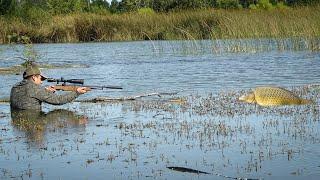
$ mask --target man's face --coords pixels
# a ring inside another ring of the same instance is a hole
[[[39,85],[43,84],[42,83],[41,77],[42,79],[41,75],[33,75],[33,77],[32,78],[35,84]]]

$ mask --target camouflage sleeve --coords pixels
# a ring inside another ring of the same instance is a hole
[[[34,98],[35,98],[43,102],[45,102],[49,104],[56,105],[60,105],[71,102],[72,101],[78,97],[80,95],[76,92],[70,92],[65,94],[59,95],[48,91],[43,88],[36,88],[34,92]]]

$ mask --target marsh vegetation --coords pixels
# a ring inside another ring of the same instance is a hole
[[[57,42],[86,42],[148,40],[190,40],[209,39],[213,40],[220,39],[259,39],[263,40],[267,38],[282,39],[276,42],[281,48],[286,49],[286,38],[293,42],[297,47],[304,46],[311,50],[319,50],[319,36],[320,22],[319,18],[320,14],[319,5],[309,6],[291,6],[292,4],[279,6],[276,2],[272,2],[261,0],[250,5],[249,1],[243,1],[234,7],[229,3],[230,8],[225,9],[217,4],[210,5],[204,1],[196,1],[192,3],[185,2],[185,6],[178,6],[174,9],[156,8],[154,3],[134,4],[129,1],[124,1],[117,5],[118,13],[108,9],[110,6],[96,5],[92,4],[90,9],[84,4],[77,4],[64,5],[70,8],[63,11],[63,7],[47,6],[54,2],[53,0],[43,5],[39,4],[25,3],[16,7],[17,11],[21,12],[19,16],[13,9],[0,17],[0,43],[10,43],[14,42],[23,43],[27,37],[32,43]],[[239,46],[237,51],[242,51],[249,48],[249,44],[238,41],[235,46]],[[104,13],[93,11],[94,7],[105,8]],[[160,4],[164,7],[175,7],[174,5]],[[310,5],[314,2],[310,0]],[[256,46],[252,43],[251,47]],[[203,3],[198,6],[197,3]]]
[[[313,38],[319,37],[320,22],[319,21],[319,7],[302,7],[300,8],[268,11],[252,10],[198,10],[179,12],[174,12],[167,14],[142,14],[136,13],[108,15],[90,14],[82,13],[80,14],[62,15],[55,16],[38,24],[28,23],[19,19],[10,19],[0,18],[1,27],[0,38],[0,43],[21,42],[21,36],[28,36],[33,43],[50,42],[77,42],[100,41],[119,41],[142,40],[173,40],[182,39],[186,40],[207,39],[234,39],[253,38],[257,39],[262,38],[303,38],[308,43],[315,43]]]
[[[0,146],[1,160],[10,165],[1,167],[1,176],[7,178],[59,178],[67,176],[93,178],[100,178],[105,175],[115,178],[166,178],[170,177],[210,179],[215,178],[275,178],[279,177],[302,178],[308,177],[314,178],[318,176],[317,170],[319,166],[315,160],[319,157],[316,147],[319,143],[319,105],[271,107],[262,107],[238,102],[237,97],[246,91],[230,91],[216,94],[181,96],[153,98],[117,103],[84,103],[69,105],[66,110],[54,110],[49,112],[36,121],[20,119],[5,111],[4,105],[1,105],[2,125]],[[318,94],[310,87],[296,87],[290,90],[306,98],[319,99]],[[60,171],[59,176],[38,163],[38,159],[49,160],[54,169]],[[210,174],[185,174],[189,168],[199,169]],[[13,170],[9,162],[19,163],[20,170]],[[174,172],[166,167],[178,167],[183,172]],[[281,165],[281,172],[270,167]],[[85,115],[86,117],[76,115],[71,109]],[[75,174],[69,174],[76,169],[81,171]],[[184,101],[171,101],[172,98]]]

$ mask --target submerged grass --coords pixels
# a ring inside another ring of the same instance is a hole
[[[320,6],[314,7],[303,7],[288,9],[260,10],[218,10],[214,9],[176,12],[168,13],[149,14],[133,13],[107,15],[87,14],[88,13],[55,16],[36,23],[24,21],[17,18],[0,18],[0,43],[19,42],[19,37],[24,36],[30,37],[30,40],[35,43],[52,42],[77,42],[100,41],[120,41],[143,40],[178,40],[182,39],[186,40],[207,39],[239,39],[252,38],[256,39],[265,38],[303,38],[309,49],[319,49],[319,40],[312,40],[320,36]]]
[[[82,120],[84,117],[65,110],[51,111],[46,114],[47,120],[42,124],[22,120],[16,122],[10,120],[10,112],[0,112],[0,116],[4,115],[3,127],[0,133],[4,138],[0,138],[0,152],[3,163],[12,162],[22,170],[8,166],[1,168],[1,176],[5,178],[36,177],[40,174],[49,178],[56,175],[46,168],[41,167],[35,163],[39,159],[49,159],[51,164],[64,164],[62,168],[75,169],[81,169],[79,176],[84,176],[95,167],[95,173],[127,178],[152,177],[176,177],[207,178],[199,174],[195,176],[191,174],[181,175],[166,171],[166,167],[181,166],[180,170],[200,169],[206,172],[212,172],[211,179],[217,176],[232,179],[239,179],[243,177],[269,179],[280,176],[303,178],[316,168],[313,161],[309,161],[310,158],[318,158],[316,147],[319,143],[319,105],[271,107],[261,107],[240,102],[236,99],[246,91],[224,91],[218,94],[198,95],[168,99],[151,99],[123,102],[119,106],[114,104],[93,104],[82,103],[68,108],[79,111],[87,116],[89,121]],[[290,88],[295,94],[313,99],[319,99],[319,93],[314,92],[314,87],[310,86]],[[271,166],[279,164],[284,167],[280,172]],[[70,171],[62,171],[61,176],[70,176]],[[314,173],[311,177],[316,177],[319,173]],[[300,173],[300,166],[304,172]]]

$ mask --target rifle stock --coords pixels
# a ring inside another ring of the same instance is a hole
[[[68,91],[72,91],[76,92],[79,87],[80,87],[82,86],[78,86],[64,85],[57,85],[53,87],[57,90]],[[88,87],[86,87],[86,90],[88,91],[92,90]]]

